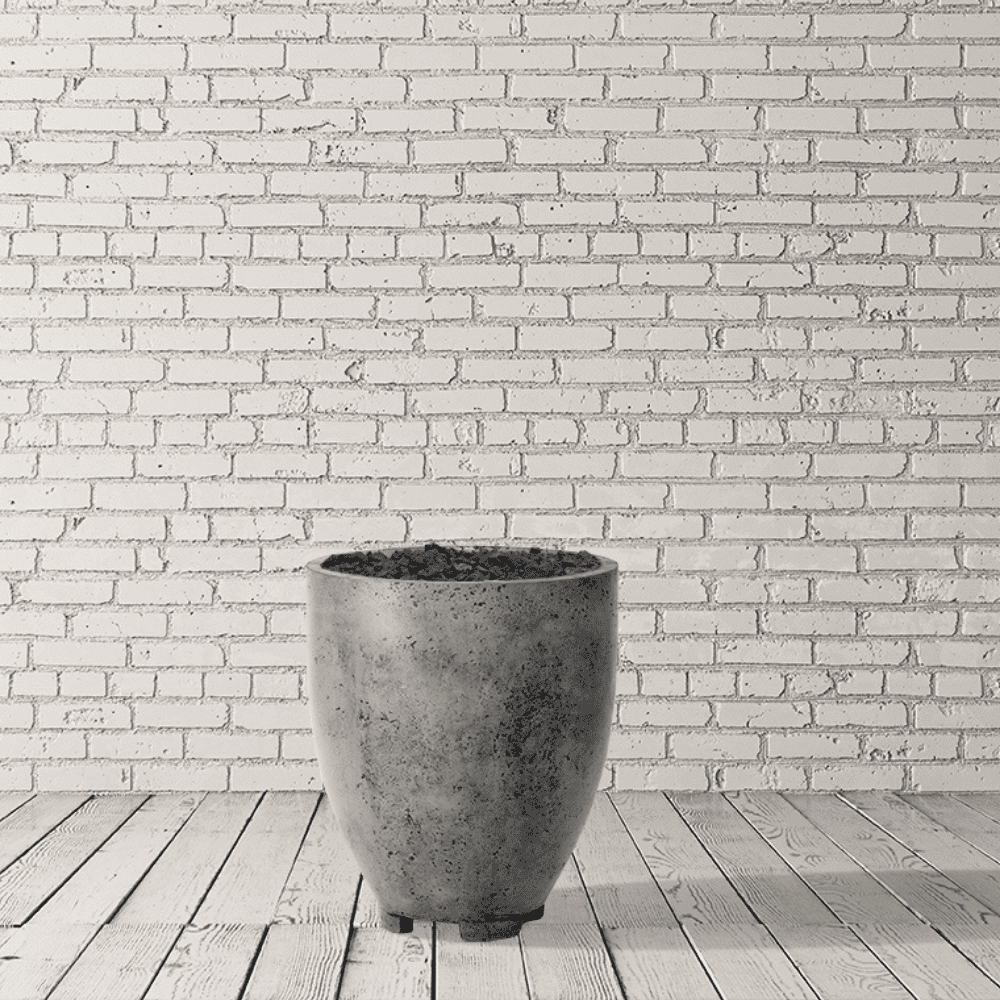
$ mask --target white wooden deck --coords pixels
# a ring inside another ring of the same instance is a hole
[[[849,793],[840,796],[766,793],[707,794],[616,793],[599,795],[587,829],[537,923],[526,924],[519,938],[485,944],[461,942],[456,925],[417,923],[412,934],[394,935],[377,928],[377,909],[331,821],[326,802],[313,792],[94,795],[61,793],[0,795],[0,997],[4,1000],[599,1000],[798,1000],[802,998],[1000,1000],[1000,795]]]

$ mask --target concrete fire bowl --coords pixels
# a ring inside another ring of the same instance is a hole
[[[399,931],[411,929],[413,919],[458,922],[464,939],[483,940],[516,935],[523,921],[540,917],[544,902],[577,841],[598,788],[608,747],[617,664],[617,563],[600,557],[598,568],[540,579],[465,581],[386,579],[324,569],[320,559],[308,564],[309,700],[321,771],[335,816],[382,908],[383,926]]]

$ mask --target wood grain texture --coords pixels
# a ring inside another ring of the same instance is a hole
[[[916,795],[900,795],[901,800],[918,810],[995,861],[1000,862],[1000,821],[991,818],[965,804],[957,796],[937,793],[927,793]]]
[[[360,927],[355,929],[351,937],[338,1000],[431,1000],[432,926],[429,922],[417,921],[414,925],[414,930],[407,934],[393,934],[375,927]]]
[[[607,795],[600,793],[597,798],[575,852],[580,872],[622,988],[629,999],[642,996],[655,1000],[676,997],[680,1000],[711,1000],[717,995],[627,828]]]
[[[841,849],[789,803],[778,795],[768,792],[742,792],[726,796],[784,860],[844,923],[881,923],[922,925],[921,921],[876,879]]]
[[[0,906],[31,913],[24,927],[0,926],[0,1000],[432,1000],[562,1000],[1000,1000],[1000,915],[984,904],[1000,902],[1000,844],[1000,825],[980,796],[740,792],[676,796],[677,808],[661,792],[599,795],[579,843],[548,898],[543,919],[523,926],[520,937],[486,943],[462,942],[457,924],[419,922],[411,934],[391,934],[378,927],[378,902],[360,877],[323,801],[310,793],[277,796],[242,793],[175,795],[25,796],[0,822],[0,848],[19,852],[0,877]],[[199,905],[214,893],[216,912],[268,916],[255,922],[199,923]],[[803,898],[828,906],[835,923],[815,920]],[[791,900],[792,920],[776,912],[781,899]],[[156,909],[185,917],[156,922]]]
[[[379,928],[380,905],[368,881],[362,880],[353,917],[353,926],[360,927]]]
[[[685,934],[680,928],[667,926],[627,927],[604,930],[603,935],[627,1000],[717,1000],[718,994]]]
[[[954,793],[954,798],[973,809],[1000,823],[1000,793]]]
[[[691,924],[711,925],[741,923],[757,924],[756,919],[726,879],[724,875],[669,801],[661,793],[613,793],[612,800],[626,824],[673,912],[684,926]]]
[[[784,797],[856,861],[875,876],[909,907],[935,926],[980,924],[993,913],[990,909],[969,895],[926,862],[858,813],[845,802],[833,796],[814,796],[786,793]]]
[[[46,1000],[51,990],[100,929],[95,925],[65,924],[57,928],[30,925],[13,930],[0,947],[0,996],[5,1000]]]
[[[837,917],[788,866],[774,850],[721,794],[676,794],[669,797],[677,809],[747,904],[764,924],[822,925],[834,926],[840,923]]]
[[[545,902],[545,912],[541,922],[547,924],[592,924],[595,920],[587,892],[574,857],[570,856]]]
[[[889,792],[854,792],[843,794],[843,798],[858,809],[868,818],[914,853],[918,855],[967,893],[1000,915],[1000,864],[969,845],[952,832]]]
[[[526,978],[519,940],[515,937],[487,943],[462,941],[457,924],[437,923],[435,929],[435,1000],[529,1000]]]
[[[23,793],[0,793],[0,822],[34,797],[34,793],[27,792]]]
[[[855,927],[856,933],[882,960],[890,970],[918,1000],[999,1000],[1000,988],[959,951],[932,928],[899,927],[891,924],[871,924]],[[995,952],[997,939],[997,928],[990,930],[991,944]],[[973,936],[975,928],[962,927],[962,935]]]
[[[261,798],[260,793],[209,793],[204,797],[192,816],[160,856],[113,918],[114,923],[186,923],[192,917],[250,818]]]
[[[0,874],[0,924],[21,924],[79,868],[145,801],[145,795],[102,795],[91,798]]]
[[[525,924],[520,934],[531,1000],[625,1000],[597,925],[580,924],[547,924],[543,921]]]
[[[791,959],[801,974],[820,997],[838,1000],[911,1000],[911,994],[864,943],[851,928],[816,925],[797,926],[782,924],[769,929],[782,949]]]
[[[816,995],[793,963],[762,925],[742,923],[716,927],[694,924],[685,928],[701,959],[724,1000],[762,1000],[766,998],[785,1000],[816,1000]]]
[[[0,823],[0,870],[5,869],[81,806],[91,797],[86,794],[47,793],[35,797],[21,808],[6,816]]]
[[[599,792],[575,850],[578,866],[599,923],[606,928],[663,926],[678,928],[678,923],[623,822],[606,794]]]
[[[141,1000],[183,930],[181,925],[125,925],[110,924],[103,926],[47,1000]]]
[[[285,924],[270,926],[242,1000],[325,1000],[336,996],[345,960],[348,934],[347,926],[333,926],[329,924]]]
[[[360,871],[347,843],[334,818],[328,798],[324,795],[313,818],[306,836],[278,902],[274,920],[279,923],[322,923],[348,926],[351,922],[361,877]]]
[[[143,1000],[238,1000],[258,950],[259,944],[265,930],[264,926],[209,925],[197,927],[187,926],[181,933]]]
[[[225,923],[248,924],[267,924],[273,919],[279,900],[317,804],[318,794],[313,792],[267,792],[192,920],[195,924]]]
[[[32,918],[34,922],[104,923],[115,911],[190,816],[202,797],[202,793],[176,795],[158,795],[146,801],[76,872],[41,908]]]

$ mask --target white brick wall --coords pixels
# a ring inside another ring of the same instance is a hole
[[[432,541],[585,547],[621,564],[621,679],[607,780],[620,788],[1000,789],[1000,235],[1000,6],[995,2],[599,2],[398,0],[380,5],[302,0],[253,6],[222,0],[94,4],[5,0],[0,30],[0,788],[239,789],[319,787],[304,697],[304,562],[332,550]]]

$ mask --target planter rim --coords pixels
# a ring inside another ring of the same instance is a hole
[[[584,578],[618,570],[618,562],[589,552],[600,561],[600,565],[593,568],[555,576],[523,578],[467,580],[437,580],[370,576],[364,574],[350,573],[324,568],[321,564],[330,556],[322,556],[310,561],[306,565],[306,570],[322,575],[359,580],[379,581],[385,583],[413,585],[417,586],[440,585],[453,586],[488,585],[507,585],[538,584]]]

